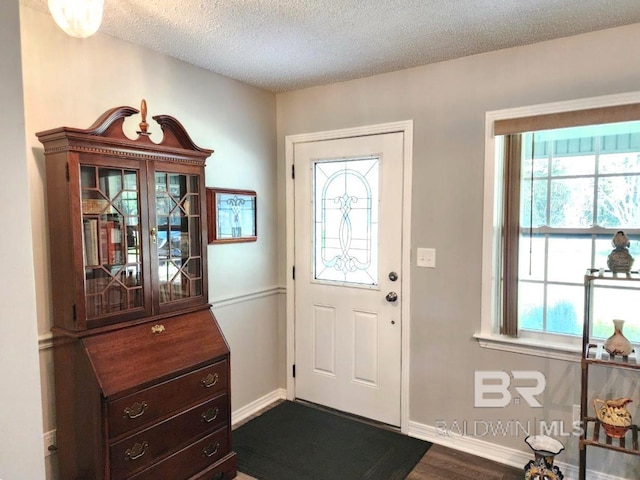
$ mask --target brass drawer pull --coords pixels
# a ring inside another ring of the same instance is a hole
[[[220,408],[216,407],[214,408],[210,408],[206,411],[202,413],[201,417],[203,422],[209,423],[216,419],[219,414],[219,409]]]
[[[203,449],[203,456],[207,457],[211,457],[217,453],[219,448],[219,442],[218,442],[214,444],[212,443],[207,446]]]
[[[210,372],[206,377],[202,379],[201,384],[206,388],[210,388],[214,386],[218,381],[219,377],[218,373],[213,374],[213,376]]]
[[[132,449],[127,449],[125,453],[125,460],[135,460],[141,458],[145,454],[147,449],[149,445],[147,441],[144,441],[142,444],[136,443]]]
[[[132,406],[124,409],[124,415],[122,416],[132,419],[142,416],[145,412],[148,406],[147,402],[143,401],[142,403],[135,402]]]

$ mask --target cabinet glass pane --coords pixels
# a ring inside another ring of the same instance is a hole
[[[155,177],[157,244],[159,279],[159,299],[161,304],[202,295],[202,253],[201,234],[199,176],[161,172],[156,172]]]
[[[139,210],[138,171],[82,165],[81,170],[82,211],[86,301],[87,317],[92,318],[142,307],[143,297],[142,292],[143,284],[139,232],[140,219]]]

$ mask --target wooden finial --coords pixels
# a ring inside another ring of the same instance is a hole
[[[140,129],[141,130],[136,133],[143,135],[150,135],[147,131],[148,127],[148,123],[146,122],[147,112],[147,107],[146,100],[142,98],[140,113],[141,113],[142,121],[139,125]]]

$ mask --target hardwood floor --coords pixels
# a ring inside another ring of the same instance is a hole
[[[520,480],[525,476],[523,470],[510,467],[478,457],[434,444],[415,467],[406,480]],[[282,402],[278,400],[264,409],[234,426],[236,428]],[[257,480],[251,476],[238,472],[237,480]]]
[[[405,480],[475,480],[479,479],[488,480],[522,480],[524,476],[524,469],[516,469],[465,453],[434,444]]]

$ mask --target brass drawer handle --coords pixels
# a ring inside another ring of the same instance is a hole
[[[203,422],[209,423],[216,419],[219,414],[219,409],[220,408],[216,407],[214,408],[210,408],[206,411],[202,413],[201,417]]]
[[[142,416],[145,412],[148,406],[147,402],[143,401],[142,403],[135,402],[132,406],[124,409],[124,415],[122,416],[132,419]]]
[[[219,448],[219,441],[214,444],[212,443],[207,446],[203,449],[203,456],[207,457],[211,457],[217,453]]]
[[[201,380],[202,385],[206,388],[210,388],[214,386],[218,381],[219,377],[218,373],[213,374],[213,376],[211,373]]]
[[[136,443],[132,449],[127,449],[125,453],[125,460],[134,460],[138,459],[144,455],[149,445],[147,441],[144,441],[142,444]]]

